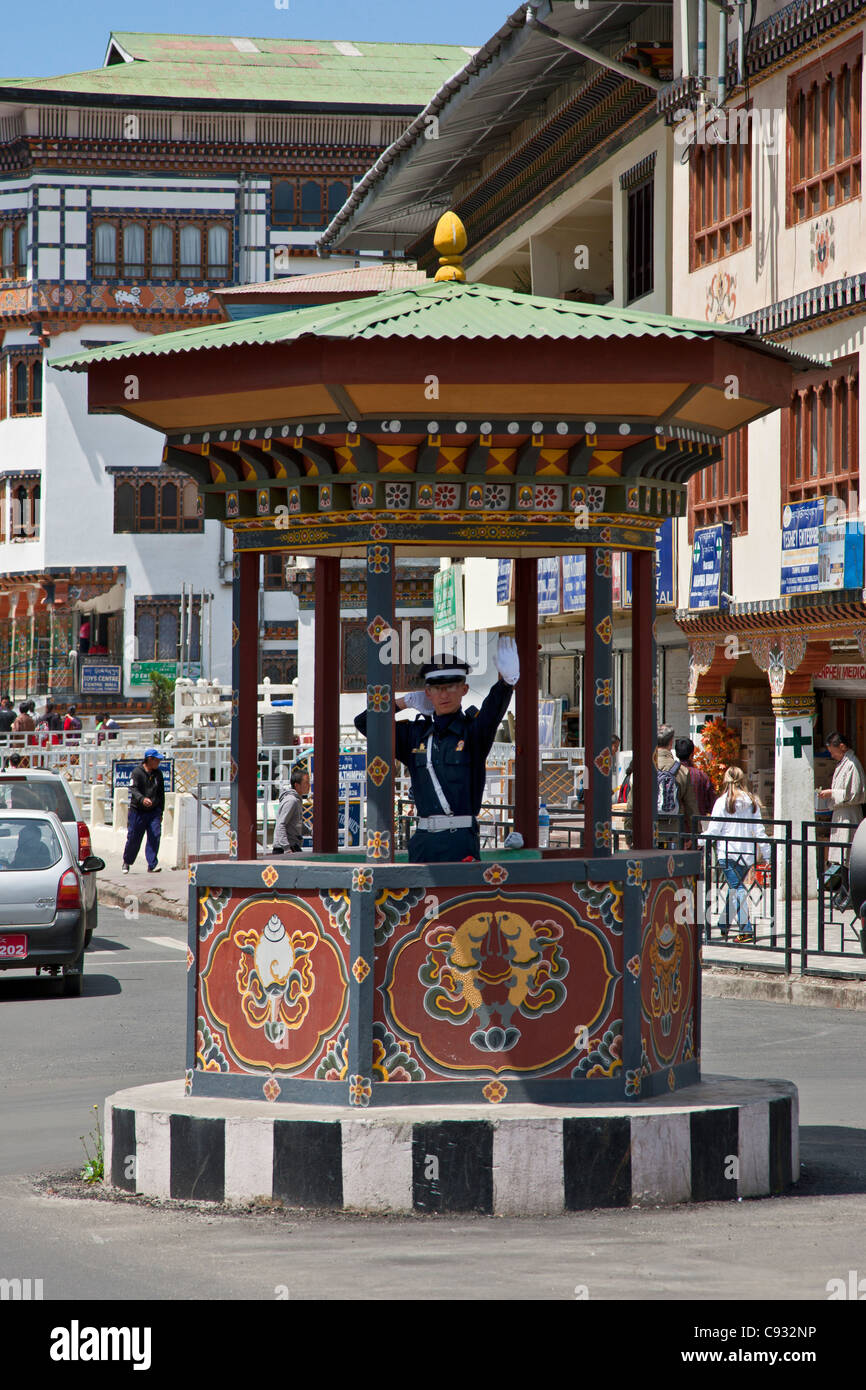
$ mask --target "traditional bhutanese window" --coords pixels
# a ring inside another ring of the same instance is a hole
[[[213,225],[208,228],[207,239],[208,279],[229,279],[229,233],[227,227],[220,225]]]
[[[187,225],[180,228],[180,278],[202,278],[202,240],[201,229],[196,226]]]
[[[8,359],[11,390],[9,414],[15,416],[40,415],[42,410],[42,366],[41,357],[31,354],[19,357],[10,354]]]
[[[329,221],[334,217],[349,197],[351,189],[349,184],[337,182],[329,184],[327,195],[327,206]]]
[[[788,80],[788,128],[789,134],[787,220],[789,226],[859,197],[861,186],[861,126],[862,35],[825,54]]]
[[[114,223],[101,222],[96,224],[94,231],[94,246],[93,273],[95,277],[112,278],[117,276],[117,259],[118,229]]]
[[[367,632],[366,619],[342,619],[341,624],[341,692],[346,693],[359,693],[366,689],[366,668]],[[394,689],[407,689],[417,682],[416,666],[409,658],[412,645],[419,642],[417,635],[423,629],[427,634],[427,649],[432,651],[433,641],[433,620],[413,616],[410,621],[410,651],[403,653],[404,660],[400,665],[392,667]]]
[[[39,537],[40,524],[41,484],[39,478],[20,479],[9,477],[3,481],[3,497],[0,512],[2,516],[2,539],[7,539],[12,542],[33,540]]]
[[[283,179],[274,181],[272,189],[272,223],[277,226],[286,226],[293,225],[295,221],[295,188],[294,183],[288,180]]]
[[[289,684],[296,678],[298,664],[297,653],[284,653],[273,651],[263,651],[262,656],[262,662],[261,675],[263,680],[267,679],[276,684]]]
[[[748,531],[748,427],[743,428],[725,437],[721,459],[703,469],[690,480],[688,487],[688,526],[690,541],[695,529],[730,521],[734,536],[746,535]]]
[[[654,214],[654,184],[652,178],[629,190],[627,196],[627,303],[637,299],[651,292],[653,288],[654,252],[653,220]]]
[[[301,187],[301,224],[307,226],[318,226],[323,224],[323,190],[321,184],[307,180]]]
[[[123,229],[123,274],[125,278],[138,279],[144,278],[146,273],[145,250],[145,227],[138,224],[126,224]]]
[[[7,221],[0,229],[0,279],[25,278],[27,271],[27,224],[26,220],[17,222]]]
[[[280,552],[265,552],[264,557],[264,569],[263,586],[265,590],[272,591],[278,590],[283,591],[289,587],[285,572],[285,555]]]
[[[158,532],[162,533],[201,532],[203,525],[198,489],[194,482],[183,479],[181,475],[167,479],[118,474],[115,478],[114,520],[114,533]]]
[[[859,483],[858,437],[858,359],[850,357],[828,369],[799,376],[789,410],[782,413],[782,502],[792,502],[825,496],[839,497],[848,511],[857,514]]]
[[[151,231],[151,277],[155,279],[169,279],[173,277],[174,271],[174,228],[168,223],[155,223]]]
[[[722,144],[697,144],[692,149],[690,157],[690,270],[694,270],[732,254],[751,244],[752,230],[752,186],[751,169],[752,143],[752,123],[748,122],[742,132],[749,137],[743,141],[735,140]]]
[[[135,629],[137,660],[142,661],[164,660],[177,662],[180,658],[181,622],[181,606],[178,599],[152,599],[135,600]],[[190,633],[190,660],[196,662],[201,660],[201,618],[199,600],[195,598]]]

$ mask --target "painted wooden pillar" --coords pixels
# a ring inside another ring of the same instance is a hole
[[[338,848],[339,754],[340,681],[339,676],[340,646],[340,559],[325,556],[315,560],[314,696],[315,790],[313,808],[313,850],[317,853],[335,853]]]
[[[257,854],[258,668],[258,599],[260,556],[257,552],[243,551],[235,554],[233,576],[232,674],[233,699],[231,737],[232,830],[230,852],[240,859],[255,859]]]
[[[516,688],[515,713],[515,800],[514,829],[522,835],[526,848],[538,847],[539,779],[538,679],[538,587],[536,558],[515,559],[515,632],[520,664],[521,676]]]
[[[375,861],[391,860],[394,856],[394,672],[399,669],[400,656],[396,633],[394,587],[395,551],[392,545],[376,543],[367,547],[367,764],[367,803],[366,858]]]
[[[612,850],[611,804],[614,763],[611,748],[613,701],[612,552],[606,548],[594,548],[586,552],[585,664],[584,668],[585,740],[584,746],[586,771],[585,786],[583,852],[593,856],[609,854]]]
[[[632,842],[635,849],[649,849],[654,848],[656,803],[656,782],[654,758],[657,732],[656,697],[656,649],[654,632],[655,614],[655,551],[637,551],[632,554],[632,659],[633,797]]]

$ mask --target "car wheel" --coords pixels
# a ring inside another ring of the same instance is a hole
[[[80,997],[82,993],[84,966],[84,958],[83,953],[72,967],[64,967],[62,977],[62,993],[64,997]]]

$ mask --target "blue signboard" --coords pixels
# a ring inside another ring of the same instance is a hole
[[[674,532],[675,518],[668,518],[656,530],[656,558],[655,563],[656,585],[656,607],[672,607],[675,599]],[[625,556],[622,607],[632,607],[632,559],[631,552],[626,552]]]
[[[690,610],[708,609],[727,610],[729,606],[728,594],[731,588],[731,541],[732,529],[730,523],[721,523],[714,526],[696,529],[693,538],[689,606]]]
[[[342,833],[345,827],[347,796],[348,798],[349,830],[347,846],[358,847],[360,842],[361,804],[366,794],[366,752],[339,754],[338,771],[338,829],[342,843]],[[305,802],[303,816],[304,836],[302,843],[304,849],[312,849],[312,813],[314,789],[314,754],[311,750],[299,756],[295,762],[308,764],[311,778],[311,797]]]
[[[130,787],[133,769],[141,765],[141,759],[131,759],[129,760],[114,760],[112,764],[112,786],[114,790]],[[160,760],[159,766],[163,774],[165,792],[174,791],[174,760],[164,758]]]
[[[104,665],[87,663],[80,666],[80,694],[120,694],[122,689],[120,665]]]
[[[782,517],[781,595],[816,592],[819,587],[819,547],[820,531],[825,523],[825,498],[819,498],[784,506]]]
[[[507,604],[513,600],[513,561],[509,559],[498,559],[496,600],[497,604]]]
[[[864,525],[857,521],[841,520],[822,527],[819,534],[819,587],[821,591],[864,588]]]
[[[584,550],[562,555],[562,612],[567,613],[584,611],[586,604],[586,555]]]
[[[557,615],[560,611],[560,562],[558,557],[539,559],[537,563],[538,587],[538,614],[542,616]]]

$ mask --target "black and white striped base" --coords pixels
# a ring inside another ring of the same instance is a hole
[[[677,1094],[674,1103],[661,1098],[629,1107],[546,1107],[537,1105],[392,1107],[366,1111],[185,1097],[181,1080],[119,1092],[106,1101],[106,1156],[113,1187],[142,1195],[236,1203],[264,1196],[294,1206],[385,1212],[477,1213],[538,1216],[590,1208],[758,1197],[783,1191],[799,1177],[797,1090],[790,1082],[710,1078]]]

